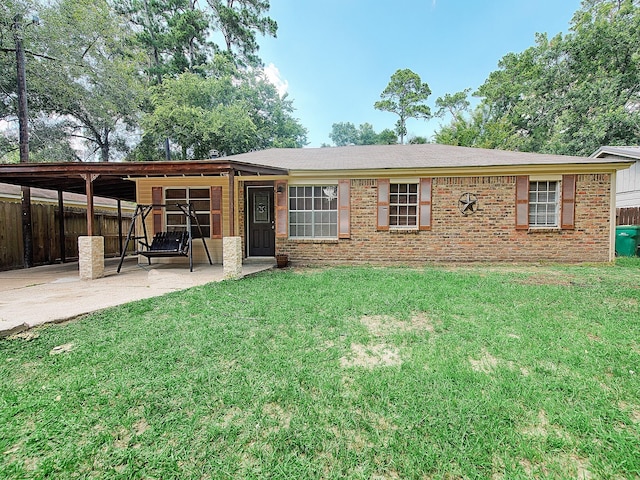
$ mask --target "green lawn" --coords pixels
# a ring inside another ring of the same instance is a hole
[[[65,324],[48,326],[0,342],[0,478],[139,478],[152,479],[279,478],[446,479],[462,478],[515,479],[519,478],[640,479],[640,259],[625,259],[612,266],[438,266],[424,269],[341,268],[277,270],[235,282],[222,282],[111,309]]]

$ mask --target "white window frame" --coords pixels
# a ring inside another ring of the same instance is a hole
[[[419,227],[419,222],[420,200],[419,195],[420,187],[418,181],[392,180],[389,186],[389,229],[400,229],[404,230],[413,229],[417,230]],[[400,219],[407,220],[404,224],[400,223]],[[412,196],[415,196],[415,202],[410,201]],[[400,198],[405,198],[407,202],[401,202]],[[405,192],[400,191],[403,187],[407,187]],[[400,213],[405,208],[407,209],[405,213]],[[412,208],[414,213],[409,213]],[[410,223],[410,219],[413,219],[413,223]],[[397,189],[399,191],[393,192]]]
[[[294,239],[338,239],[338,186],[333,181],[321,184],[288,184],[288,216],[289,238]],[[316,229],[326,227],[330,229],[330,235],[323,234]],[[318,201],[322,207],[328,201],[330,207],[332,203],[335,208],[317,208]],[[308,221],[303,220],[305,216],[310,217]],[[299,234],[301,227],[304,234]],[[311,193],[309,198],[306,193]],[[318,215],[322,218],[317,219]]]
[[[163,197],[165,205],[164,212],[164,222],[167,231],[187,229],[186,218],[181,210],[170,206],[173,204],[183,204],[206,200],[209,206],[207,210],[193,210],[194,214],[199,216],[199,220],[203,217],[208,218],[207,224],[201,221],[200,224],[205,238],[210,238],[212,229],[211,208],[211,188],[207,186],[169,186],[163,188]],[[186,194],[186,198],[167,199],[167,190],[185,190]],[[193,190],[198,190],[207,191],[207,197],[198,197],[192,198],[190,192]],[[196,224],[193,220],[192,225],[192,234],[195,238],[199,237],[199,232]],[[169,218],[181,216],[181,223],[178,224],[169,222]]]
[[[541,179],[531,178],[529,182],[528,197],[528,220],[530,228],[559,228],[561,197],[561,181],[555,178],[545,179]],[[551,193],[553,196],[553,200],[548,200]],[[554,184],[555,188],[551,189],[551,184]],[[546,188],[540,189],[541,185]],[[544,220],[539,222],[540,217]],[[532,188],[536,186],[535,190]]]

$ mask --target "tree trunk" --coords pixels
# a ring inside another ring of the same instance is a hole
[[[104,138],[102,142],[100,144],[100,161],[103,162],[108,162],[109,160],[110,149],[109,142],[109,133],[108,129],[104,129]]]

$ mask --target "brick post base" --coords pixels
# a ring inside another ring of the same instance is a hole
[[[242,275],[242,246],[241,237],[232,237],[223,237],[223,275],[225,279],[239,279]]]
[[[78,239],[79,263],[79,275],[82,280],[91,280],[99,278],[104,275],[104,237],[100,236],[80,236]]]

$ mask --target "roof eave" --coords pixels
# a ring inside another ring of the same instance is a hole
[[[606,155],[610,155],[612,156],[631,159],[635,161],[640,160],[640,149],[636,152],[632,152],[624,147],[620,147],[602,146],[597,151],[590,155],[590,158],[605,158]]]
[[[419,176],[430,177],[458,176],[457,177],[473,175],[493,176],[498,175],[563,174],[611,173],[628,168],[635,162],[617,162],[561,164],[517,165],[469,166],[452,167],[454,166],[438,167],[405,168],[359,169],[323,170],[290,170],[288,175],[292,178],[335,178],[339,177],[350,178],[417,177]]]

